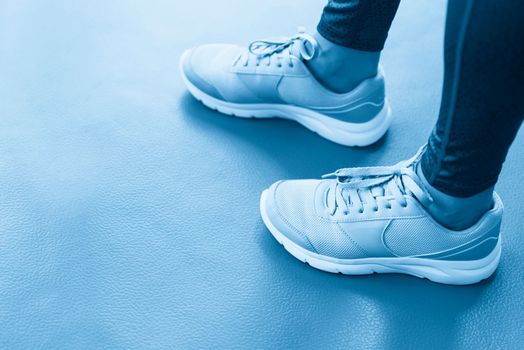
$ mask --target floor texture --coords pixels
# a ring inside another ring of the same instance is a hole
[[[387,89],[396,117],[386,137],[370,148],[352,149],[332,144],[294,123],[280,120],[250,121],[223,116],[205,108],[186,93],[178,71],[178,58],[185,48],[208,42],[246,43],[254,39],[293,33],[299,24],[314,29],[324,1],[233,0],[229,1],[72,1],[0,0],[0,349],[56,348],[195,349],[214,348],[281,349],[412,349],[435,348],[476,349],[521,347],[524,335],[523,203],[524,137],[521,133],[512,148],[497,190],[507,205],[503,226],[503,255],[498,272],[488,280],[470,287],[452,287],[402,275],[347,277],[320,272],[298,262],[273,240],[259,217],[258,200],[262,190],[281,178],[316,178],[340,167],[391,164],[412,155],[426,139],[436,119],[442,80],[442,49],[445,1],[403,0],[382,59],[387,77]]]

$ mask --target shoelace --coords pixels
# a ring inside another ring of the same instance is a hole
[[[422,147],[414,157],[409,160],[401,162],[393,166],[357,168],[342,168],[331,174],[324,175],[323,178],[335,176],[338,180],[332,182],[326,194],[326,203],[331,215],[335,215],[337,210],[343,210],[344,215],[348,214],[352,208],[360,213],[364,212],[364,203],[371,203],[372,210],[377,211],[382,207],[391,209],[391,200],[398,201],[403,208],[407,206],[406,196],[413,196],[425,206],[429,205],[433,200],[427,189],[423,185],[415,170],[423,150]]]
[[[287,61],[288,66],[293,67],[293,63],[292,56],[298,56],[299,59],[308,61],[314,58],[318,51],[318,42],[310,35],[305,33],[304,29],[300,28],[297,35],[280,41],[258,40],[251,43],[248,48],[247,52],[238,56],[234,63],[242,62],[243,66],[248,66],[253,55],[257,66],[264,62],[267,66],[271,66],[276,60],[278,66],[282,67],[282,60]]]

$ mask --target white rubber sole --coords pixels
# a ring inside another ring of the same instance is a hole
[[[281,118],[295,121],[323,137],[333,142],[346,146],[368,146],[378,141],[387,131],[391,123],[392,115],[390,105],[386,99],[384,105],[380,112],[369,122],[361,123],[350,123],[341,121],[327,116],[309,109],[285,104],[240,104],[227,102],[213,97],[207,94],[198,88],[187,79],[181,66],[180,71],[184,82],[189,92],[206,106],[219,112],[228,115],[244,118]]]
[[[434,282],[455,285],[465,285],[477,283],[491,276],[499,264],[501,253],[501,238],[491,253],[483,259],[471,261],[450,261],[404,257],[394,258],[339,259],[314,253],[303,248],[289,239],[272,225],[265,208],[265,204],[268,191],[266,189],[262,194],[260,201],[260,210],[262,218],[266,226],[276,240],[292,255],[299,260],[317,269],[332,273],[339,273],[347,275],[358,275],[378,273],[398,273],[407,274],[421,278],[426,278]]]

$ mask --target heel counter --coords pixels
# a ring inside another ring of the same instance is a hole
[[[340,105],[332,108],[327,108],[320,112],[328,116],[345,122],[361,124],[369,122],[379,114],[386,107],[385,86],[384,76],[379,72],[374,78],[367,79],[363,82],[350,94],[348,94]]]

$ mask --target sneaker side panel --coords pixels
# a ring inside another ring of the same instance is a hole
[[[280,96],[285,103],[304,107],[324,115],[343,122],[352,123],[366,123],[370,121],[378,115],[384,107],[386,102],[384,76],[380,73],[375,77],[365,80],[350,92],[343,94],[337,94],[325,88],[311,76],[285,76],[280,82],[278,86],[278,91]]]

